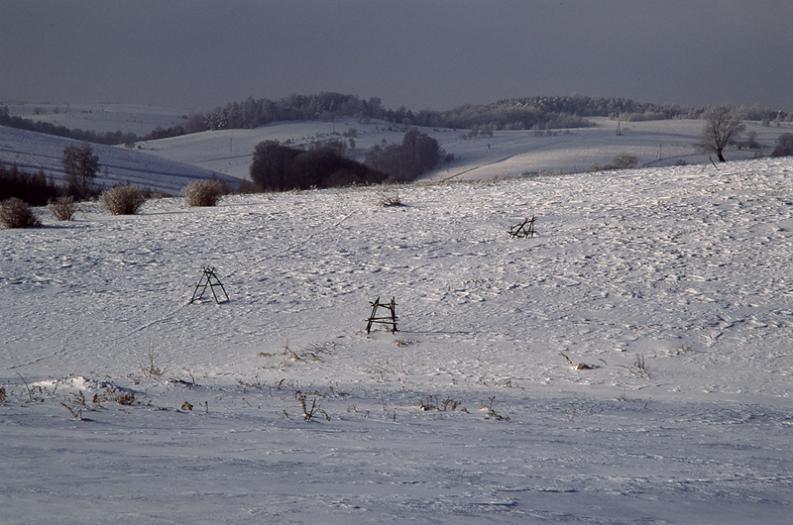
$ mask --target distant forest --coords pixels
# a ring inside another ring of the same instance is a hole
[[[357,96],[330,92],[324,92],[314,95],[291,95],[278,100],[250,97],[244,101],[231,103],[208,112],[189,115],[184,124],[164,129],[158,128],[143,137],[119,131],[103,133],[72,129],[10,115],[7,107],[0,106],[0,125],[72,138],[84,141],[107,144],[122,144],[176,136],[208,130],[253,128],[279,121],[314,120],[327,121],[337,118],[376,119],[412,126],[439,127],[488,131],[504,129],[533,130],[585,127],[593,125],[586,117],[609,117],[632,121],[700,117],[708,109],[638,102],[623,98],[578,96],[543,96],[508,99],[488,104],[470,104],[443,111],[424,110],[415,112],[402,106],[395,110],[384,108],[379,98],[364,99]],[[756,107],[735,107],[745,119],[763,121],[793,120],[793,114]]]

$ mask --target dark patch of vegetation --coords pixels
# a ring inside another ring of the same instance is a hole
[[[342,157],[335,148],[325,146],[307,151],[300,150],[283,145],[276,141],[263,141],[256,146],[250,170],[251,178],[258,188],[265,191],[284,191],[292,189],[324,188],[350,185],[379,183],[385,180],[385,175],[353,160]]]
[[[371,167],[388,175],[390,182],[405,182],[414,180],[422,174],[438,165],[445,156],[437,141],[431,137],[413,128],[405,133],[401,144],[381,146],[376,145],[366,154],[366,164]]]
[[[48,179],[42,170],[32,173],[24,172],[14,165],[9,168],[0,163],[0,200],[7,199],[12,197],[20,199],[33,206],[45,205],[49,201],[62,195],[62,189]]]

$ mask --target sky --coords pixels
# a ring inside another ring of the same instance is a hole
[[[110,102],[147,104],[203,111],[247,96],[277,98],[293,93],[332,91],[381,98],[387,107],[407,106],[412,109],[445,109],[468,103],[484,103],[510,97],[575,94],[626,97],[642,101],[688,105],[753,104],[793,111],[793,0],[179,0],[0,0],[0,100],[63,103]]]

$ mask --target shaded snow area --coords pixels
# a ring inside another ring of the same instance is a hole
[[[238,180],[194,165],[176,162],[119,146],[91,144],[92,151],[99,158],[99,171],[93,183],[100,187],[107,187],[119,184],[130,184],[171,194],[180,194],[184,186],[194,181],[215,178],[235,186]],[[66,176],[63,170],[63,151],[66,146],[81,145],[81,142],[55,136],[0,126],[0,161],[7,166],[15,164],[21,169],[32,173],[41,169],[54,181],[65,183]]]
[[[0,231],[0,383],[6,394],[0,408],[0,524],[375,523],[787,524],[793,507],[793,272],[793,160],[782,159],[699,166],[536,178],[530,180],[317,191],[226,197],[218,208],[189,208],[178,198],[148,201],[136,217],[106,217],[95,204],[84,204],[73,223],[54,223],[42,208],[43,228]],[[210,297],[187,304],[205,265],[213,266],[232,300],[218,306]],[[375,297],[395,299],[400,331],[393,335],[384,325],[367,335],[365,322]],[[534,214],[535,237],[511,239],[506,230]],[[382,198],[398,196],[403,206],[380,207]]]

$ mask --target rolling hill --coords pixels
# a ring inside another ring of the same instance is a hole
[[[0,231],[0,467],[0,521],[8,524],[309,523],[348,524],[367,523],[789,523],[792,504],[790,434],[793,423],[793,274],[793,160],[788,158],[624,171],[471,183],[448,183],[226,196],[217,208],[188,208],[182,198],[150,199],[137,216],[109,217],[94,203],[82,203],[74,222],[57,223],[42,209],[43,228]],[[209,296],[189,302],[204,266],[214,266],[232,300],[218,305]],[[396,300],[399,332],[364,329],[377,296]],[[511,239],[506,230],[534,214],[537,236]],[[398,195],[403,206],[380,206],[383,195]]]
[[[92,149],[99,158],[100,170],[95,182],[99,186],[106,187],[122,183],[129,183],[142,187],[171,194],[179,194],[184,186],[192,181],[216,178],[225,181],[234,186],[239,180],[195,165],[176,162],[123,147],[93,144]],[[49,177],[56,181],[63,181],[65,177],[62,165],[63,150],[67,145],[80,144],[72,140],[59,137],[0,126],[0,161],[8,165],[15,164],[27,171],[43,170]]]

